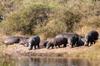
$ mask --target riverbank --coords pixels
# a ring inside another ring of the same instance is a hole
[[[33,50],[35,49],[32,50],[28,50],[28,47],[24,47],[24,46],[18,44],[10,45],[7,47],[0,43],[1,44],[0,48],[0,52],[5,55],[14,56],[20,56],[18,55],[27,56],[37,56],[44,57],[42,56],[47,57],[78,57],[91,58],[95,58],[93,59],[97,58],[100,58],[100,42],[98,39],[98,42],[90,47],[84,46],[77,47],[73,48],[70,48],[68,45],[66,48],[62,48],[48,49],[44,48]]]
[[[29,56],[64,56],[68,54],[82,52],[84,52],[90,48],[87,47],[80,47],[72,48],[68,47],[64,48],[50,49],[43,48],[34,50],[35,49],[31,50],[27,50],[29,49],[26,47],[24,47],[20,45],[12,45],[14,46],[10,46],[5,49],[4,53],[11,55],[15,54],[15,55],[19,54]],[[85,48],[85,49],[84,50],[84,48]]]

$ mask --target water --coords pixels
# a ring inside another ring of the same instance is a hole
[[[68,58],[58,57],[54,58],[53,56],[53,58],[43,57],[44,58],[40,57],[36,57],[32,58],[28,57],[19,57],[17,58],[12,59],[10,58],[2,59],[0,62],[0,66],[100,66],[100,61],[98,60],[93,60],[89,59],[91,60],[87,59],[89,60],[84,59],[80,58],[82,59],[78,58]]]

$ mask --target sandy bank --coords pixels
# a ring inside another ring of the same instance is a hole
[[[68,54],[82,52],[89,51],[89,48],[91,47],[84,47],[84,46],[72,48],[68,47],[64,48],[60,48],[50,49],[43,48],[34,50],[35,49],[31,50],[28,50],[28,47],[25,47],[21,45],[15,44],[13,45],[11,45],[7,47],[3,46],[1,46],[0,50],[5,54],[14,56],[19,55],[32,56],[61,56],[68,55]]]

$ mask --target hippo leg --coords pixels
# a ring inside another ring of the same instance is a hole
[[[40,49],[39,43],[37,46],[38,46],[38,49]]]
[[[63,47],[66,47],[66,44],[64,44]]]
[[[89,41],[87,41],[84,45],[84,46],[88,46],[89,45]]]
[[[59,44],[54,47],[59,48]]]
[[[33,44],[31,44],[29,50],[32,50],[33,48]]]
[[[54,46],[52,44],[52,49],[54,49]]]
[[[94,43],[90,42],[88,43],[88,47],[89,47]]]
[[[93,45],[93,42],[90,42],[90,46]]]
[[[74,45],[72,43],[71,48],[74,48]]]
[[[35,44],[34,49],[36,49],[36,45]]]
[[[94,44],[97,42],[94,40],[93,43]]]
[[[74,48],[74,43],[71,43],[71,48]]]
[[[57,45],[55,45],[55,48],[57,48]]]
[[[72,49],[73,47],[74,49],[75,44],[76,43],[71,41],[70,44]]]
[[[75,47],[78,47],[79,46],[77,42],[75,42]]]
[[[57,46],[60,48],[60,45]]]

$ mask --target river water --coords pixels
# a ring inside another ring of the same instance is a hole
[[[100,60],[93,60],[89,59],[75,58],[71,58],[57,57],[18,57],[14,59],[12,59],[9,57],[10,58],[0,59],[0,66],[100,66]]]

